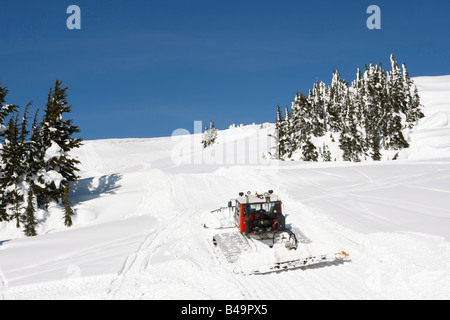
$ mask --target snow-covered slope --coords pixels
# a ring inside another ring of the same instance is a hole
[[[132,139],[89,141],[76,153],[82,162],[81,180],[75,185],[71,197],[77,215],[71,229],[64,228],[58,208],[50,208],[51,215],[41,217],[40,236],[25,239],[13,226],[0,224],[0,299],[94,298],[99,299],[324,299],[409,298],[450,299],[450,137],[448,118],[450,111],[450,76],[415,78],[427,114],[411,136],[411,147],[407,160],[376,163],[324,163],[276,162],[267,160],[266,152],[271,140],[266,136],[274,127],[269,124],[233,128],[219,132],[219,144],[205,153],[200,148],[201,135],[181,136],[152,139]],[[202,218],[212,210],[224,205],[240,191],[264,191],[272,189],[282,198],[288,223],[301,229],[316,246],[300,248],[309,251],[344,249],[351,254],[351,262],[259,276],[236,275],[217,262],[210,249],[210,234],[201,227]]]

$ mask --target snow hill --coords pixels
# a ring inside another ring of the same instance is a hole
[[[411,146],[403,160],[359,163],[310,163],[269,161],[267,155],[271,140],[266,136],[274,129],[272,124],[235,127],[219,132],[219,143],[204,153],[200,147],[201,134],[185,135],[152,139],[130,139],[87,141],[76,153],[82,163],[81,177],[70,196],[76,212],[73,228],[63,227],[62,215],[57,207],[49,208],[50,215],[40,216],[39,236],[27,239],[12,225],[0,224],[0,299],[326,299],[450,299],[450,76],[415,78],[425,109],[425,116],[411,135]],[[248,276],[235,274],[219,263],[210,250],[210,236],[201,226],[202,220],[214,209],[224,205],[240,191],[263,192],[272,189],[282,198],[288,223],[301,229],[316,245],[304,251],[345,249],[351,256],[352,262],[308,268],[268,275]]]

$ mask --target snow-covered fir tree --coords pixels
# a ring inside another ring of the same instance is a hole
[[[324,162],[328,162],[332,161],[331,153],[329,148],[327,144],[323,143],[323,146],[321,152],[322,161]]]
[[[217,136],[218,134],[214,124],[211,120],[210,122],[210,127],[205,127],[205,131],[203,135],[202,142],[203,148],[206,148],[212,146],[216,142]]]
[[[281,124],[282,128],[283,127],[282,131],[284,132],[284,136],[281,137],[281,142],[284,146],[284,153],[283,157],[291,157],[293,152],[296,150],[297,143],[294,130],[293,129],[294,124],[294,120],[288,106],[285,106],[284,120]]]
[[[10,141],[6,139],[6,135],[12,135],[11,130],[13,130],[13,133],[17,135],[16,128],[12,128],[15,120],[9,120],[8,122],[8,117],[16,112],[18,106],[6,104],[6,97],[8,93],[8,89],[0,85],[0,141],[2,148],[2,152],[0,164],[1,165],[0,176],[0,221],[6,221],[10,220],[10,216],[8,213],[8,208],[9,204],[8,199],[10,196],[11,190],[6,188],[11,185],[10,178],[5,170],[10,171],[12,166],[6,165],[10,160],[6,158],[10,155],[7,154],[12,152],[6,148],[6,157],[4,156],[5,142],[7,142],[10,146]]]
[[[409,147],[409,145],[402,133],[403,126],[402,122],[406,117],[402,116],[402,113],[407,112],[408,106],[407,96],[410,96],[405,87],[404,79],[400,69],[395,59],[394,55],[391,55],[391,70],[387,72],[386,95],[387,96],[384,107],[390,116],[386,118],[385,131],[383,134],[384,140],[383,146],[388,149],[400,150]]]
[[[338,70],[333,73],[332,81],[329,90],[329,105],[327,109],[328,117],[329,119],[328,124],[327,131],[334,132],[341,132],[343,129],[343,123],[347,117],[348,109],[348,86],[346,82],[342,79]]]
[[[302,147],[302,158],[300,158],[304,161],[311,161],[315,162],[318,161],[319,155],[315,146],[311,141],[309,138],[308,138],[305,143]]]
[[[2,201],[1,206],[2,216],[8,221],[15,220],[17,227],[20,227],[22,211],[24,207],[25,191],[27,187],[25,179],[26,177],[28,166],[25,147],[25,138],[27,134],[26,127],[26,116],[27,110],[25,113],[22,124],[19,123],[19,112],[9,120],[5,134],[5,138],[2,150],[2,175],[0,178],[0,188],[2,191],[1,199]]]
[[[318,123],[313,118],[313,113],[312,111],[313,105],[304,94],[297,94],[296,98],[292,105],[292,124],[290,127],[291,130],[290,135],[292,138],[292,148],[287,158],[291,158],[295,151],[299,150],[303,150],[308,147],[308,151],[310,151],[311,143],[311,136],[315,127]],[[309,158],[310,153],[306,151],[306,158],[310,159]],[[302,156],[305,157],[305,154]]]
[[[418,90],[413,81],[410,77],[405,63],[402,65],[403,85],[403,89],[405,93],[405,103],[402,110],[406,117],[406,121],[408,128],[412,129],[424,115],[422,111],[422,107],[420,101]]]
[[[28,191],[27,198],[27,204],[24,215],[23,219],[24,229],[24,234],[27,236],[35,236],[37,235],[36,228],[37,224],[36,213],[36,209],[37,205],[32,188],[31,187]]]
[[[10,221],[14,215],[13,208],[20,200],[20,195],[19,195],[17,174],[15,171],[15,166],[18,165],[19,160],[15,151],[18,143],[18,131],[16,118],[11,117],[4,131],[5,138],[4,139],[2,149],[2,157],[1,161],[2,165],[2,173],[0,178],[1,202],[0,208],[1,216],[3,221]]]
[[[285,142],[289,135],[285,131],[285,119],[283,119],[282,113],[281,109],[279,105],[277,105],[277,115],[275,123],[275,131],[274,135],[270,135],[275,141],[275,145],[274,149],[269,153],[273,159],[279,160],[283,160],[285,157],[287,152],[286,149],[286,142]]]
[[[35,215],[38,208],[45,209],[51,200],[64,207],[65,225],[70,226],[72,214],[69,201],[67,197],[71,182],[76,181],[79,161],[69,156],[71,150],[80,146],[83,139],[72,137],[81,130],[73,125],[71,120],[64,120],[63,116],[72,111],[67,102],[67,88],[61,88],[61,82],[57,81],[54,89],[50,90],[48,101],[43,120],[39,123],[37,110],[30,131],[28,114],[31,103],[26,106],[21,117],[18,106],[6,104],[7,89],[0,86],[0,141],[2,146],[0,164],[0,221],[14,221],[17,227],[21,227],[27,237],[36,235],[37,220]]]
[[[64,119],[65,115],[71,112],[71,107],[68,103],[67,98],[67,87],[61,88],[62,81],[57,80],[54,88],[50,89],[44,116],[41,127],[41,142],[45,151],[44,158],[44,162],[47,178],[44,182],[45,194],[53,200],[61,202],[63,198],[65,188],[70,187],[70,183],[76,181],[78,178],[77,174],[79,161],[68,154],[72,149],[80,147],[82,142],[82,138],[75,138],[73,135],[80,132],[78,126],[73,125],[72,120]]]
[[[29,168],[27,180],[33,190],[34,197],[35,195],[37,207],[42,207],[48,204],[48,198],[45,194],[46,167],[45,164],[45,150],[41,133],[41,125],[38,120],[39,110],[37,110],[35,114],[31,132],[31,136],[27,144],[27,152]]]

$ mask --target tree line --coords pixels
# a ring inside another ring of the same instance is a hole
[[[418,91],[409,75],[406,65],[399,66],[394,56],[391,54],[391,70],[384,70],[381,63],[377,65],[366,65],[364,73],[359,68],[355,79],[349,85],[341,76],[338,70],[334,71],[331,84],[327,87],[324,82],[316,82],[308,94],[297,93],[290,109],[287,105],[283,114],[279,105],[277,109],[276,131],[273,136],[276,140],[276,148],[271,153],[272,157],[279,160],[332,161],[338,158],[347,161],[357,162],[370,159],[377,161],[381,160],[383,150],[395,151],[394,159],[398,158],[398,151],[409,147],[408,137],[404,135],[411,131],[419,120],[424,117]]]
[[[80,162],[70,155],[70,151],[81,146],[82,138],[73,137],[80,132],[79,127],[74,125],[72,120],[63,119],[72,110],[67,100],[67,87],[63,88],[61,81],[57,80],[54,87],[50,88],[43,116],[39,116],[39,108],[35,113],[31,124],[29,114],[32,105],[31,101],[23,110],[17,105],[5,103],[8,89],[0,84],[0,142],[2,147],[0,151],[0,222],[15,222],[16,226],[22,229],[26,236],[35,236],[38,223],[36,213],[38,209],[48,209],[49,203],[54,202],[60,205],[64,213],[64,222],[65,226],[71,226],[74,213],[69,200],[70,183],[78,179],[77,173]]]

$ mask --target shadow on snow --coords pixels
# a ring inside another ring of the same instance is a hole
[[[100,197],[106,194],[114,194],[116,190],[120,187],[119,181],[121,180],[122,176],[118,174],[112,174],[110,175],[106,175],[99,177],[95,177],[78,180],[71,185],[71,192],[70,196],[72,204],[74,205]]]

